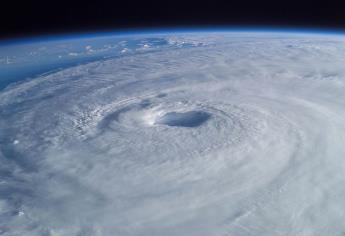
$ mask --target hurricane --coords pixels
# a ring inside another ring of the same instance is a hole
[[[345,38],[341,36],[312,34],[224,33],[197,33],[175,36],[169,35],[161,36],[170,46],[153,48],[147,39],[136,52],[128,53],[128,46],[123,46],[121,55],[90,61],[14,83],[0,91],[0,235],[80,235],[148,235],[220,235],[224,236],[259,235],[345,235]]]

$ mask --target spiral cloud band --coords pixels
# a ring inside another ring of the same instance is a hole
[[[196,36],[193,42],[202,40],[190,47],[169,48],[130,54],[76,66],[9,86],[0,93],[0,234],[7,235],[190,235],[345,235],[345,38],[334,36],[280,34],[235,35],[224,34]]]

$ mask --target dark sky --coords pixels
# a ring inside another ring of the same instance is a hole
[[[345,1],[334,1],[326,0],[322,1],[284,0],[267,1],[263,0],[252,1],[244,0],[235,1],[231,0],[226,1],[212,0],[208,1],[184,0],[139,1],[97,0],[90,1],[56,0],[37,1],[31,0],[9,0],[0,7],[0,38],[26,36],[55,33],[66,33],[80,31],[91,31],[100,30],[123,29],[130,27],[172,27],[217,25],[222,26],[242,26],[301,27],[310,27],[332,29],[345,29]]]

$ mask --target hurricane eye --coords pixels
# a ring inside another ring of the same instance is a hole
[[[186,112],[171,112],[167,113],[162,116],[157,118],[157,119],[154,124],[160,124],[169,126],[188,127],[196,127],[200,126],[208,120],[211,116],[209,113],[201,111],[190,111]]]

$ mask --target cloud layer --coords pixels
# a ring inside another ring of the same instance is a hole
[[[42,76],[8,88],[0,93],[0,234],[7,235],[234,235],[344,235],[345,183],[345,92],[345,40],[334,36],[276,35],[263,34],[243,35],[223,34],[218,36],[215,44],[214,35],[193,47],[168,48],[85,64]],[[196,34],[194,43],[201,37]],[[177,36],[170,40],[178,41]]]

